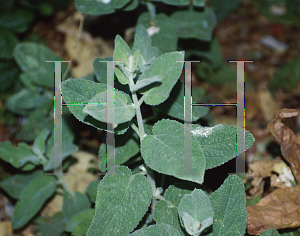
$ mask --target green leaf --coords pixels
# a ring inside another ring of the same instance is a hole
[[[270,80],[269,84],[269,88],[272,90],[279,88],[287,90],[291,90],[295,88],[300,80],[300,57],[297,58],[291,62],[286,64],[278,70],[276,72],[272,78]]]
[[[59,212],[50,217],[48,217],[42,218],[36,227],[37,230],[40,231],[40,236],[55,236],[53,235],[61,236],[64,231],[65,225],[61,212]]]
[[[140,148],[139,143],[139,138],[136,132],[135,133],[132,129],[122,135],[118,136],[115,137],[115,160],[114,164],[116,165],[120,165],[124,163],[139,152]],[[106,163],[112,163],[113,161],[113,156],[108,156],[106,161],[106,153],[107,147],[106,143],[102,143],[100,147],[98,155],[99,159],[99,169],[103,172],[107,171],[106,170]]]
[[[174,227],[170,225],[166,224],[161,224],[157,225],[152,225],[145,228],[143,228],[132,233],[129,235],[136,236],[171,236],[169,235],[175,236],[179,236],[181,235],[178,230]]]
[[[184,120],[184,90],[185,90],[183,82],[179,79],[171,92],[169,97],[166,101],[159,105],[153,108],[157,108],[160,111],[167,114],[172,117],[182,120]],[[192,109],[192,121],[195,121],[199,119],[207,114],[209,109],[208,107],[200,106],[193,106]]]
[[[87,114],[83,112],[84,105],[88,103],[92,97],[94,97],[98,93],[107,91],[107,85],[94,82],[82,79],[70,79],[62,82],[62,94],[64,99],[67,104],[76,104],[74,105],[68,105],[69,110],[73,113],[74,116],[82,122],[103,130],[107,130],[106,123],[97,120]],[[128,128],[129,123],[125,123],[117,126],[115,130],[117,134],[121,134],[125,133]]]
[[[62,212],[66,223],[67,222],[74,216],[74,215],[90,208],[90,202],[86,194],[83,194],[79,192],[75,192],[72,196],[69,192],[65,191],[63,195],[63,207]]]
[[[56,181],[54,177],[50,176],[42,176],[37,178],[36,178],[29,183],[24,189],[20,196],[20,201],[18,201],[15,207],[12,217],[12,228],[16,229],[20,228],[27,224],[31,219],[41,208],[49,197],[53,195],[56,189]]]
[[[153,128],[153,135],[146,136],[142,142],[141,147],[141,154],[144,159],[146,164],[151,168],[160,173],[174,176],[180,179],[182,179],[191,181],[202,184],[203,182],[205,167],[205,158],[201,147],[192,136],[192,169],[193,173],[184,173],[184,128],[183,124],[173,120],[169,120],[163,119],[155,124]]]
[[[16,9],[12,12],[6,12],[6,14],[2,14],[0,17],[0,28],[4,29],[8,29],[13,31],[14,32],[18,33],[22,33],[28,29],[29,25],[29,24],[33,19],[33,13],[24,9]]]
[[[44,97],[37,92],[34,92],[28,89],[24,88],[18,92],[9,97],[6,102],[6,107],[11,111],[17,114],[22,115],[28,115],[32,110],[34,108],[40,105],[44,102],[45,102],[45,97]]]
[[[12,146],[11,141],[6,141],[8,142],[4,142],[0,143],[0,158],[6,162],[10,163],[12,165],[16,168],[20,168],[24,166],[26,163],[30,162],[32,165],[32,170],[34,167],[34,165],[38,165],[40,162],[40,158],[33,154],[33,153],[30,147],[26,143],[20,142],[18,143],[18,147],[16,147]],[[31,169],[26,169],[29,170]]]
[[[119,9],[123,7],[131,1],[132,0],[115,0],[114,2],[113,0],[114,8]]]
[[[115,12],[113,1],[106,0],[98,0],[100,1],[94,0],[75,0],[75,6],[77,10],[83,13],[93,15],[100,15],[109,14]]]
[[[88,114],[97,120],[101,121],[102,122],[106,122],[107,120],[107,114],[111,109],[113,113],[114,111],[114,125],[118,125],[132,120],[132,119],[135,115],[135,111],[132,105],[132,101],[130,97],[126,94],[120,91],[116,90],[114,93],[114,107],[106,107],[107,95],[107,91],[105,91],[98,93],[89,100],[89,104],[101,104],[99,105],[86,105],[83,109],[83,113],[87,113]]]
[[[38,133],[39,133],[44,129],[53,130],[53,125],[54,127],[53,121],[54,117],[53,110],[53,101],[49,100],[45,97],[41,97],[41,100],[44,100],[41,104],[32,111],[30,113],[22,127],[20,133],[17,134],[17,139],[29,142],[33,141],[36,137]],[[51,105],[52,107],[52,113],[51,110]]]
[[[244,0],[230,0],[226,1],[226,3],[223,1],[213,0],[212,3],[212,7],[216,15],[218,21],[220,21],[224,19],[225,18],[237,8],[243,1]]]
[[[1,83],[0,91],[4,91],[11,87],[15,81],[17,79],[19,74],[19,70],[14,62],[15,61],[10,60],[8,61],[1,61],[0,64],[0,72],[1,70],[0,79],[0,85]]]
[[[190,235],[198,235],[205,229],[213,224],[214,212],[209,198],[206,193],[199,189],[195,189],[191,194],[184,195],[179,204],[178,209],[178,213],[180,217],[181,224],[186,230]]]
[[[197,7],[204,7],[205,5],[205,0],[193,0],[193,5]]]
[[[93,209],[87,209],[73,216],[66,225],[66,226],[65,230],[68,232],[72,232],[72,235],[77,236],[85,236],[90,225],[93,219],[95,212],[95,210]]]
[[[17,45],[14,50],[13,54],[16,61],[19,66],[20,66],[21,70],[30,75],[31,81],[35,84],[43,87],[50,88],[54,89],[54,78],[53,74],[54,66],[54,62],[45,62],[48,61],[63,61],[63,59],[58,56],[48,48],[44,45],[33,42],[22,42]],[[62,72],[63,74],[67,67],[67,63],[61,63]]]
[[[213,236],[231,236],[233,235],[238,236],[243,236],[245,233],[247,223],[247,219],[246,202],[244,190],[244,185],[242,181],[239,177],[235,175],[230,175],[224,182],[221,187],[211,194],[210,198],[214,211],[215,215],[213,227]]]
[[[90,199],[92,203],[95,203],[97,194],[97,189],[99,181],[97,180],[90,182],[86,190],[86,192]]]
[[[139,93],[143,94],[145,103],[149,105],[157,105],[165,101],[169,96],[173,88],[177,82],[182,72],[183,66],[183,62],[179,62],[184,60],[184,51],[180,52],[176,52],[166,53],[157,58],[149,68],[139,77],[138,82],[153,77],[157,76],[161,77],[161,84],[156,83],[151,85],[146,88],[139,90]]]
[[[188,0],[160,0],[163,2],[167,4],[174,5],[189,5],[190,3],[190,1]]]
[[[177,229],[180,233],[181,236],[185,236],[186,235],[182,229],[179,221],[177,207],[170,202],[168,201],[162,200],[155,204],[154,219],[157,224],[168,224],[172,226]]]
[[[131,54],[131,50],[130,49],[126,42],[123,40],[121,36],[117,35],[115,39],[115,46],[113,58],[114,61],[118,61],[116,60],[122,61],[121,64],[123,64],[128,61],[127,60],[128,56]],[[126,76],[123,73],[120,68],[116,67],[115,69],[115,73],[120,83],[124,85],[128,84],[128,80]]]
[[[45,144],[46,140],[50,133],[50,131],[46,129],[43,129],[38,135],[34,141],[34,143],[32,147],[31,145],[32,152],[36,155],[40,157],[41,155],[42,157],[45,151]]]
[[[132,175],[130,170],[126,167],[122,166],[115,166],[115,174],[111,171],[101,180],[98,189],[95,210],[95,216],[87,233],[87,236],[94,236],[109,235],[116,236],[125,235],[131,232],[135,228],[146,212],[151,202],[152,192],[151,186],[146,177],[138,174]]]
[[[13,56],[13,51],[19,41],[17,37],[10,31],[8,30],[0,29],[0,59],[11,59]]]
[[[151,37],[152,41],[152,45],[158,48],[159,48],[162,53],[171,52],[176,50],[178,41],[177,28],[170,17],[165,14],[161,13],[156,15],[154,21],[155,27],[158,32],[153,34]],[[149,29],[152,25],[152,17],[150,13],[149,12],[145,12],[140,15],[138,19],[137,26],[142,25],[143,25],[145,29]]]
[[[5,192],[15,199],[20,199],[20,196],[25,187],[34,179],[43,175],[44,173],[43,171],[39,170],[35,170],[35,171],[27,173],[17,174],[13,175],[12,177],[8,178],[1,182],[0,181],[0,185],[4,190]]]
[[[243,147],[237,150],[237,146],[236,142],[237,136],[237,132],[239,133],[240,137],[244,137],[244,129],[239,127],[221,124],[219,124],[213,127],[202,127],[198,125],[192,125],[192,134],[193,136],[201,147],[203,151],[204,155],[206,159],[206,169],[210,169],[218,166],[223,164],[228,161],[245,151]],[[254,139],[252,135],[249,131],[245,131],[245,150],[251,147],[254,142]]]
[[[166,190],[164,195],[166,199],[167,200],[174,204],[177,208],[182,198],[185,194],[189,194],[196,188],[196,184],[189,182],[181,182],[179,183],[175,183],[174,185],[170,185]]]
[[[175,26],[176,24],[178,37],[185,38],[193,38],[205,41],[210,41],[212,38],[212,33],[215,26],[217,22],[216,17],[213,11],[209,7],[205,7],[203,11],[199,12],[194,10],[191,8],[187,10],[177,11],[171,15],[172,22]]]
[[[161,54],[160,50],[156,47],[152,47],[152,40],[150,36],[148,34],[146,29],[141,25],[137,27],[135,35],[134,42],[132,50],[134,52],[139,50],[139,54],[138,65],[142,73],[143,72],[150,66],[150,60],[154,60]]]
[[[280,235],[277,231],[276,229],[269,229],[265,231],[261,234],[259,235],[262,236],[280,236]]]

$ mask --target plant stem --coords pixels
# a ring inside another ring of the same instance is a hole
[[[136,114],[138,125],[139,132],[138,133],[139,136],[141,141],[141,143],[146,135],[144,129],[144,125],[141,113],[140,106],[141,105],[139,101],[138,100],[136,92],[132,92],[132,100],[133,98],[134,107]],[[133,73],[128,76],[129,87],[132,87],[134,84],[133,77]]]
[[[151,20],[155,21],[153,20],[155,20],[156,12],[155,5],[153,3],[149,2],[146,3],[146,4],[148,11],[149,12],[151,16]]]

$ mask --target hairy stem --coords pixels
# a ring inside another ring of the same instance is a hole
[[[73,192],[68,186],[65,181],[65,179],[63,175],[56,175],[57,180],[58,178],[58,183],[62,186],[64,190],[68,192],[72,195],[74,194]]]

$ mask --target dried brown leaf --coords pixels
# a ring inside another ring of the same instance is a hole
[[[264,198],[256,205],[251,205],[247,206],[248,220],[247,230],[249,234],[254,235],[258,235],[270,228],[280,229],[300,226],[300,187],[298,186],[291,188],[286,188],[278,189],[274,191],[270,194]]]
[[[299,111],[294,109],[288,109],[284,108],[286,109],[281,109],[277,114],[276,118],[273,122],[269,123],[268,128],[269,130],[279,143],[281,147],[281,150],[282,154],[285,158],[290,164],[294,175],[298,183],[300,182],[300,144],[298,139],[295,135],[293,131],[284,125],[281,121],[281,119],[293,117],[299,115]]]

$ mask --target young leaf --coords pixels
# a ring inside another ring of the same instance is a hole
[[[64,99],[67,104],[75,104],[73,105],[69,105],[68,107],[75,117],[82,122],[93,126],[100,129],[106,130],[106,123],[97,120],[87,114],[83,112],[84,105],[88,103],[92,97],[94,97],[98,93],[107,91],[107,85],[94,82],[82,79],[71,79],[62,82],[62,94]],[[117,126],[115,130],[117,134],[121,134],[125,133],[128,128],[129,123],[125,123]],[[127,97],[129,102],[130,97]]]
[[[158,172],[161,173],[174,176],[178,178],[195,182],[200,184],[203,182],[205,166],[205,158],[201,147],[193,137],[192,140],[192,169],[193,173],[184,173],[185,168],[184,165],[184,128],[183,124],[173,120],[169,120],[163,119],[155,124],[153,128],[153,135],[146,136],[141,145],[141,153],[147,165]]]
[[[145,103],[149,105],[157,105],[165,101],[169,96],[171,91],[178,80],[182,72],[184,56],[184,51],[180,52],[176,52],[166,53],[157,58],[149,68],[139,77],[138,82],[142,82],[142,81],[152,77],[159,76],[161,79],[161,83],[148,86],[144,89],[139,90],[139,93],[143,94]]]
[[[97,120],[101,121],[102,122],[106,122],[107,120],[107,114],[111,109],[113,113],[114,111],[114,124],[116,125],[127,122],[132,120],[132,119],[135,115],[135,111],[133,107],[132,106],[132,101],[130,97],[126,94],[120,91],[115,91],[114,96],[114,105],[115,106],[106,108],[107,95],[107,91],[103,91],[103,92],[98,93],[89,100],[89,104],[102,104],[100,105],[86,105],[83,109],[83,113],[87,113],[88,114]]]
[[[157,82],[161,82],[162,80],[162,78],[161,77],[157,75],[158,76],[150,77],[152,78],[147,78],[143,80],[139,81],[137,81],[137,83],[131,87],[131,91],[132,93],[137,91],[150,85]]]
[[[215,216],[213,226],[213,236],[231,236],[233,235],[238,236],[243,236],[245,233],[247,223],[247,219],[246,202],[244,190],[244,185],[242,181],[239,177],[235,175],[230,175],[224,182],[221,187],[211,194],[210,198],[213,208]]]
[[[34,143],[32,147],[31,145],[31,149],[34,154],[40,157],[41,155],[42,157],[45,151],[45,144],[46,140],[50,133],[50,131],[46,129],[45,129],[41,131],[34,141]]]
[[[157,108],[160,111],[167,114],[172,117],[182,120],[184,120],[184,90],[185,90],[183,82],[179,79],[176,84],[172,90],[170,95],[168,99],[164,102],[161,104],[153,108]],[[193,106],[192,109],[192,121],[195,121],[204,116],[208,113],[208,107],[200,106]]]
[[[125,41],[120,37],[122,36],[117,35],[115,39],[115,46],[114,53],[113,57],[114,61],[123,61],[119,64],[124,65],[125,62],[127,62],[127,59],[131,52],[130,48],[129,47]],[[115,69],[115,73],[120,83],[124,85],[128,83],[128,79],[127,78],[123,73],[120,68],[116,67]]]
[[[205,6],[204,11],[199,12],[194,10],[191,8],[187,10],[177,11],[171,15],[172,22],[175,26],[176,24],[178,37],[185,38],[193,38],[205,41],[210,41],[212,37],[212,32],[217,22],[216,17],[213,11],[209,8]]]
[[[106,170],[106,164],[109,163],[113,163],[116,165],[120,165],[124,163],[139,152],[140,148],[139,142],[139,138],[136,132],[135,133],[132,129],[125,133],[125,134],[118,136],[115,137],[115,161],[113,161],[113,156],[111,155],[106,155],[107,148],[107,144],[106,143],[102,143],[100,147],[98,155],[99,159],[98,166],[99,164],[99,169],[103,172],[107,171]]]
[[[93,219],[95,212],[95,210],[93,209],[88,209],[78,213],[71,218],[66,225],[65,231],[73,233],[72,234],[72,235],[77,236],[85,236],[90,225]]]
[[[237,151],[236,141],[237,137],[237,133],[239,133],[241,137],[244,137],[244,129],[239,127],[221,124],[219,124],[213,127],[202,127],[198,125],[192,125],[192,134],[202,148],[204,155],[206,159],[206,169],[210,169],[223,164],[231,159],[244,152],[244,147],[240,147]],[[254,142],[254,139],[252,135],[249,131],[245,131],[245,150],[251,147]]]
[[[56,181],[54,177],[50,176],[43,176],[36,178],[29,183],[24,189],[20,196],[20,201],[18,201],[15,207],[12,217],[12,228],[16,229],[20,228],[27,224],[32,217],[39,211],[49,197],[50,197],[54,194],[56,187]]]
[[[141,229],[136,231],[135,232],[130,234],[132,236],[171,236],[169,235],[175,236],[179,236],[181,235],[179,231],[174,227],[170,225],[166,224],[160,224],[156,225],[152,225]]]
[[[34,179],[44,174],[44,172],[40,170],[35,170],[35,171],[28,173],[17,174],[12,176],[13,177],[8,178],[1,182],[0,181],[0,185],[4,190],[7,193],[13,198],[16,199],[20,199],[20,196],[25,187]]]
[[[171,225],[177,229],[180,233],[180,235],[184,236],[187,235],[182,228],[179,221],[178,212],[178,206],[181,200],[186,194],[190,194],[192,191],[197,186],[193,183],[180,182],[182,183],[177,183],[168,187],[165,192],[164,197],[165,195],[165,200],[161,200],[156,204],[154,214],[154,218],[157,224],[167,223],[167,224]]]
[[[180,217],[181,224],[186,230],[190,235],[198,235],[205,229],[213,224],[214,212],[209,198],[206,193],[199,189],[195,189],[191,194],[184,195],[179,204],[178,209],[178,213]]]
[[[16,168],[22,168],[25,164],[29,162],[31,164],[30,168],[29,165],[27,171],[32,169],[41,162],[38,156],[34,155],[30,147],[25,143],[18,143],[18,147],[16,147],[12,146],[11,142],[7,141],[8,142],[4,142],[0,143],[0,155],[1,159],[7,162],[8,162]]]
[[[138,50],[139,50],[140,54],[139,56],[138,65],[141,71],[145,72],[143,71],[151,65],[147,65],[151,59],[155,59],[161,54],[160,50],[156,47],[152,47],[152,40],[151,38],[148,34],[146,29],[141,25],[137,27],[135,35],[134,42],[132,50],[134,52]]]
[[[130,170],[126,167],[122,166],[115,166],[115,173],[111,171],[101,180],[98,189],[95,210],[95,215],[86,236],[116,235],[115,236],[125,235],[131,232],[136,226],[146,212],[151,202],[152,190],[149,181],[143,176],[138,174],[132,175]]]

